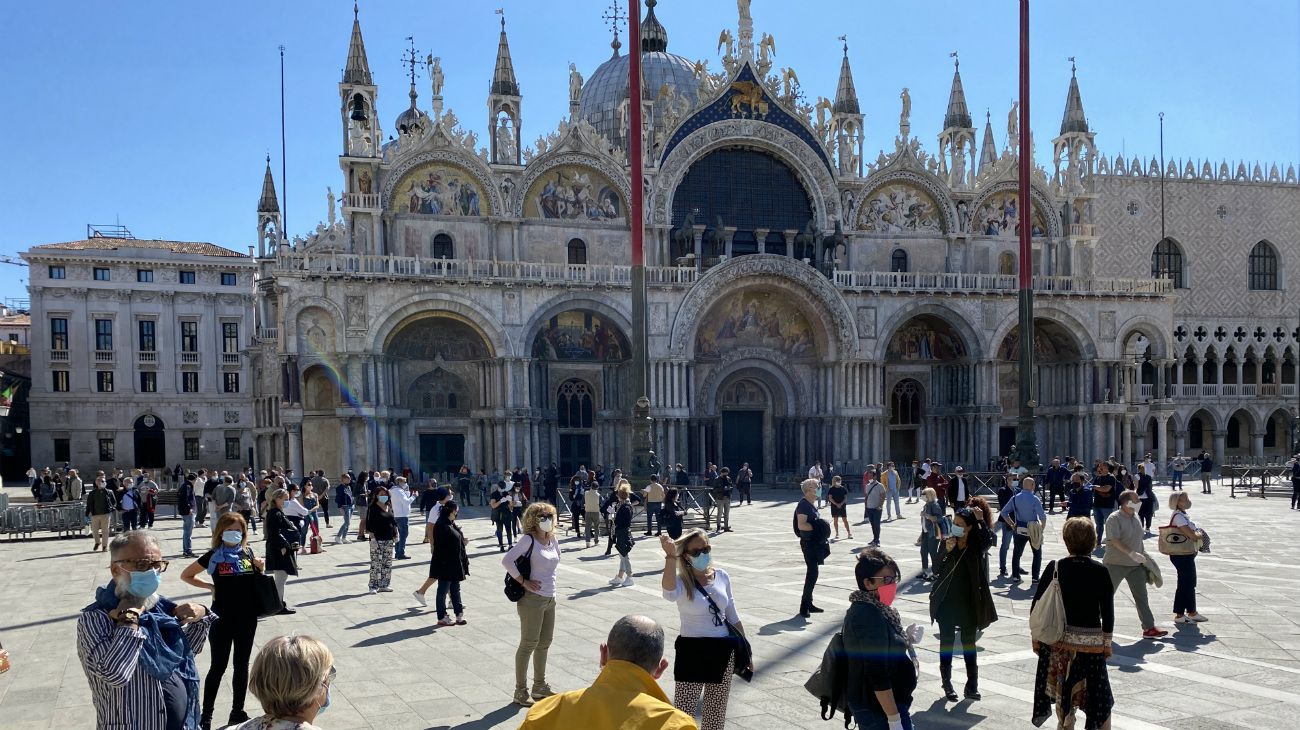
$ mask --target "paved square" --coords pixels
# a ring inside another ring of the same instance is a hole
[[[1116,728],[1300,728],[1300,631],[1294,607],[1300,595],[1299,556],[1284,527],[1298,518],[1283,499],[1229,499],[1225,485],[1208,498],[1191,489],[1194,519],[1214,537],[1214,554],[1198,557],[1198,604],[1211,621],[1194,628],[1170,623],[1174,570],[1162,556],[1166,585],[1152,593],[1152,608],[1170,636],[1161,641],[1144,641],[1126,587],[1116,596],[1116,652],[1111,662]],[[333,648],[339,673],[331,708],[317,723],[324,728],[456,728],[470,730],[518,727],[525,711],[509,703],[519,620],[500,591],[502,568],[482,508],[468,508],[463,526],[471,541],[471,578],[463,585],[469,626],[434,630],[434,608],[418,608],[409,594],[426,576],[425,547],[411,545],[412,560],[396,563],[393,594],[367,595],[368,550],[362,544],[339,546],[301,560],[301,577],[291,580],[286,593],[300,613],[261,622],[258,641],[289,632],[316,634]],[[869,526],[855,526],[856,540],[835,543],[815,598],[828,612],[805,622],[796,616],[804,569],[789,525],[796,491],[758,489],[755,505],[732,509],[735,532],[714,537],[716,560],[731,573],[742,618],[755,643],[757,675],[753,684],[735,683],[727,728],[838,728],[820,719],[815,701],[801,688],[843,615],[852,582],[852,551],[864,545]],[[94,727],[89,691],[75,652],[75,618],[107,576],[106,557],[88,552],[89,539],[0,543],[0,639],[13,655],[14,669],[0,678],[0,729]],[[550,653],[549,683],[558,691],[585,686],[597,675],[597,647],[618,615],[643,612],[659,620],[675,637],[677,610],[660,598],[657,583],[662,560],[657,544],[641,537],[631,556],[638,582],[634,588],[607,587],[618,561],[569,538],[558,577],[556,637]],[[920,647],[923,673],[912,710],[921,728],[1028,728],[1035,662],[1028,645],[1029,590],[997,582],[994,593],[1001,619],[980,640],[982,701],[945,706],[939,693],[936,628],[930,627]],[[919,571],[917,506],[911,505],[904,520],[884,524],[883,544],[911,577]],[[928,625],[925,585],[908,581],[900,591],[898,604],[905,620]],[[173,599],[206,600],[178,580],[186,561],[177,560],[164,577],[164,592]],[[158,523],[169,557],[179,556],[180,522],[166,517]],[[1061,555],[1058,514],[1049,523],[1045,560]],[[228,672],[215,717],[223,720],[229,708]],[[671,670],[662,682],[671,697]],[[198,659],[201,673],[208,665],[206,653]],[[860,501],[849,514],[860,518]]]

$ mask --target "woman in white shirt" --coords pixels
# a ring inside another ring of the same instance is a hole
[[[1199,623],[1208,621],[1207,617],[1197,612],[1195,591],[1197,580],[1195,561],[1198,553],[1194,552],[1188,555],[1170,555],[1170,560],[1177,572],[1177,585],[1174,598],[1173,609],[1175,623]],[[1177,528],[1190,540],[1198,540],[1202,538],[1198,527],[1192,522],[1185,511],[1191,507],[1191,499],[1185,491],[1178,491],[1170,494],[1168,506],[1172,512],[1170,526]]]
[[[726,621],[744,631],[735,606],[729,577],[726,571],[713,565],[708,537],[704,531],[697,528],[689,531],[676,541],[664,535],[659,539],[666,558],[661,585],[663,599],[675,602],[679,608],[680,630],[675,646],[674,676],[675,684],[674,706],[695,717],[703,694],[703,704],[700,708],[701,730],[722,730],[725,724],[727,704],[734,670],[734,643],[729,635]]]
[[[502,564],[513,579],[523,585],[527,591],[516,605],[521,624],[520,640],[515,657],[516,688],[513,697],[514,703],[527,707],[539,700],[554,694],[545,679],[548,650],[552,642],[555,620],[555,573],[561,558],[561,552],[554,535],[557,520],[555,508],[549,503],[538,501],[528,506],[523,515],[524,534],[502,558]],[[515,560],[526,555],[529,560],[531,578],[524,580],[519,573]],[[530,656],[533,663],[533,681],[530,693],[527,683],[527,669]]]

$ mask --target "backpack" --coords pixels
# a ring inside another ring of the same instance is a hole
[[[847,701],[848,658],[844,646],[842,633],[837,631],[832,637],[825,650],[820,665],[804,684],[805,689],[820,701],[822,720],[832,720],[837,710],[843,715],[845,729],[850,728],[851,714]]]
[[[1047,567],[1052,573],[1052,578],[1044,593],[1031,610],[1029,621],[1032,639],[1046,645],[1054,644],[1062,638],[1065,632],[1066,616],[1058,576],[1054,562]]]

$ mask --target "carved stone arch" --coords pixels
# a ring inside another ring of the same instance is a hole
[[[553,317],[570,310],[589,310],[599,315],[621,330],[624,337],[631,341],[631,312],[621,307],[621,303],[614,300],[606,301],[599,301],[582,292],[568,292],[546,300],[536,311],[521,330],[523,346],[530,347],[543,325]]]
[[[1262,433],[1263,420],[1255,410],[1256,409],[1246,406],[1242,406],[1229,410],[1223,420],[1225,428],[1233,416],[1243,415],[1248,434]],[[1248,448],[1244,445],[1239,448]]]
[[[548,171],[567,165],[586,167],[599,173],[617,187],[623,208],[623,219],[626,220],[631,197],[627,172],[622,166],[604,156],[592,153],[552,150],[534,159],[526,168],[515,189],[514,199],[511,204],[514,218],[523,218],[527,194],[537,180]]]
[[[701,381],[695,394],[696,401],[705,415],[718,416],[718,390],[733,375],[750,370],[757,370],[772,380],[765,384],[770,388],[775,384],[784,391],[772,399],[773,415],[779,417],[791,417],[803,415],[813,415],[807,410],[811,401],[806,392],[802,378],[798,377],[783,364],[771,359],[771,353],[755,349],[737,349],[727,353],[720,362],[710,363],[710,369]]]
[[[826,164],[806,142],[786,129],[755,119],[728,119],[709,124],[694,131],[673,148],[663,162],[648,209],[649,222],[670,226],[675,191],[693,164],[711,152],[728,148],[752,149],[770,154],[791,168],[802,183],[816,209],[816,222],[820,229],[827,230],[832,226],[832,219],[840,219],[840,204],[838,186]]]
[[[1051,238],[1059,238],[1063,236],[1062,222],[1058,213],[1060,209],[1050,192],[1035,184],[1031,188],[1031,198],[1035,206],[1039,207],[1043,214],[1047,228],[1046,237]],[[970,210],[973,217],[986,201],[994,195],[1008,191],[1014,192],[1018,190],[1016,181],[1004,181],[992,185],[981,193],[980,197],[973,202]]]
[[[1096,344],[1088,333],[1088,329],[1074,314],[1059,306],[1047,304],[1034,303],[1034,319],[1044,319],[1052,321],[1060,326],[1073,336],[1083,358],[1087,360],[1095,360],[1098,356]],[[991,340],[996,348],[1000,348],[1004,340],[1019,324],[1016,319],[1007,318],[995,331]]]
[[[321,297],[308,297],[294,299],[285,313],[284,321],[299,335],[285,340],[289,354],[303,354],[299,345],[300,336],[306,333],[297,333],[300,316],[308,310],[317,309],[329,317],[331,329],[329,333],[332,340],[332,347],[326,352],[341,352],[346,349],[342,329],[343,324],[346,320],[342,309],[336,301]]]
[[[1170,347],[1166,332],[1170,328],[1145,315],[1137,315],[1127,320],[1116,329],[1121,334],[1116,340],[1119,350],[1116,354],[1121,357],[1125,356],[1128,341],[1131,336],[1139,333],[1148,339],[1153,360],[1169,357]]]
[[[887,169],[869,176],[863,194],[858,197],[851,220],[854,231],[860,231],[859,219],[866,203],[877,191],[891,184],[901,183],[917,187],[923,191],[934,201],[940,215],[941,232],[945,234],[958,233],[959,227],[955,205],[952,200],[951,191],[940,179],[924,170],[900,169]]]
[[[390,211],[395,186],[412,170],[422,165],[433,162],[441,162],[461,168],[474,178],[485,195],[489,197],[490,209],[484,215],[498,215],[506,209],[500,190],[496,184],[492,171],[481,159],[453,148],[430,150],[403,158],[389,169],[380,190],[381,194],[380,206],[383,211]]]
[[[487,344],[492,357],[519,357],[527,354],[518,350],[517,343],[512,340],[495,316],[477,304],[465,298],[443,293],[423,293],[420,300],[403,304],[395,304],[373,318],[379,324],[368,331],[363,351],[382,355],[386,343],[394,332],[414,318],[421,316],[444,316],[461,321],[473,327]]]
[[[1189,414],[1184,425],[1184,430],[1190,426],[1190,421],[1195,418],[1201,418],[1203,428],[1207,428],[1212,431],[1221,432],[1226,424],[1226,417],[1212,408],[1203,406]],[[1202,446],[1207,450],[1212,450],[1212,444]]]
[[[713,267],[688,291],[673,321],[671,349],[676,358],[694,359],[696,332],[703,317],[725,295],[743,289],[748,283],[763,283],[781,288],[797,299],[813,321],[819,324],[825,337],[825,351],[819,353],[821,360],[845,359],[854,357],[857,351],[857,339],[853,328],[854,316],[838,290],[822,275],[812,267],[780,255],[754,254],[732,259]]]
[[[986,341],[969,323],[962,313],[944,304],[924,304],[922,305],[902,308],[896,312],[877,329],[880,334],[876,341],[877,352],[871,354],[871,359],[884,363],[889,345],[900,328],[909,321],[919,316],[926,315],[934,316],[950,326],[962,337],[968,350],[967,360],[982,360],[995,350],[997,342]]]

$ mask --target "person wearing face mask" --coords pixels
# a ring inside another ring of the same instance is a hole
[[[268,497],[268,506],[264,524],[266,539],[266,569],[274,578],[280,598],[284,601],[284,591],[288,576],[298,576],[298,569],[296,555],[299,545],[297,528],[290,522],[285,514],[285,505],[290,502],[288,490],[282,488],[273,489]],[[297,612],[286,604],[280,614],[292,614]]]
[[[1164,637],[1168,632],[1157,627],[1148,601],[1147,584],[1147,574],[1143,564],[1151,559],[1143,546],[1143,527],[1137,514],[1140,499],[1135,491],[1128,490],[1121,493],[1118,499],[1119,509],[1109,515],[1104,526],[1106,543],[1102,562],[1109,572],[1113,590],[1117,591],[1120,583],[1127,582],[1143,629],[1142,637],[1154,639]]]
[[[247,543],[248,528],[244,518],[239,513],[227,513],[219,516],[216,522],[211,548],[183,571],[180,577],[185,583],[212,592],[212,609],[218,616],[209,635],[211,654],[210,668],[204,680],[200,726],[201,730],[210,730],[216,698],[233,649],[232,707],[228,722],[233,725],[250,719],[244,710],[250,660],[258,623],[253,576],[265,568],[264,561],[256,557]],[[205,573],[211,578],[210,583],[199,577]]]
[[[614,522],[614,543],[620,557],[618,573],[608,582],[612,586],[630,587],[634,585],[630,560],[630,553],[634,545],[631,533],[631,526],[633,517],[630,499],[630,484],[623,480],[614,491],[616,502]]]
[[[448,501],[442,508],[434,528],[434,543],[431,574],[438,582],[436,596],[437,626],[465,625],[467,621],[463,617],[464,610],[461,599],[460,583],[469,576],[469,565],[465,548],[467,541],[457,523],[458,507],[456,502]],[[449,594],[456,619],[449,618],[446,608]]]
[[[525,595],[515,604],[520,620],[520,640],[515,656],[515,689],[512,702],[525,707],[532,706],[535,701],[555,694],[546,682],[546,662],[554,631],[556,607],[555,594],[555,575],[562,554],[554,534],[558,517],[553,505],[543,502],[533,502],[525,511],[523,518],[523,535],[503,557],[501,563],[510,577],[525,587]],[[519,573],[516,560],[525,556],[530,566],[530,578],[525,580]],[[533,682],[530,690],[526,679],[530,657],[533,665]]]
[[[896,561],[878,548],[868,547],[860,553],[854,571],[856,588],[849,596],[850,606],[843,620],[842,636],[847,657],[847,704],[858,727],[885,730],[913,730],[909,711],[917,683],[919,666],[913,646],[923,636],[923,629],[913,624],[904,629],[898,611],[892,607],[900,574]]]
[[[1047,521],[1042,502],[1035,493],[1036,483],[1034,479],[1026,476],[1020,480],[1021,490],[1007,503],[1003,504],[999,517],[1010,529],[1014,544],[1012,563],[1012,581],[1019,583],[1022,579],[1021,560],[1025,547],[1029,546],[1032,554],[1031,573],[1031,583],[1038,583],[1041,564],[1041,541],[1036,546],[1030,534],[1036,530],[1041,531]]]
[[[111,582],[97,589],[94,602],[80,612],[77,625],[77,652],[90,687],[98,727],[129,727],[133,730],[181,730],[199,727],[200,679],[194,657],[204,646],[216,614],[196,602],[177,604],[158,593],[168,562],[162,559],[161,544],[154,534],[143,529],[120,534],[109,542]]]
[[[106,480],[102,476],[95,479],[93,489],[87,493],[85,500],[86,513],[90,520],[91,532],[94,538],[94,545],[91,551],[107,551],[111,531],[111,513],[117,508],[117,502],[113,492],[106,487]],[[189,522],[192,530],[192,517]]]
[[[667,536],[660,536],[660,544],[666,558],[660,585],[664,599],[677,603],[681,629],[675,645],[674,679],[675,683],[674,705],[688,715],[701,717],[700,730],[720,730],[724,727],[732,677],[736,670],[735,643],[730,637],[727,622],[745,631],[736,607],[729,574],[713,563],[708,535],[696,527],[675,541]],[[746,669],[752,672],[752,660]]]
[[[976,633],[982,631],[998,619],[989,587],[989,576],[985,555],[992,537],[984,521],[971,508],[963,507],[956,511],[949,536],[943,542],[936,584],[930,594],[930,617],[940,625],[940,671],[943,692],[947,701],[955,703],[959,699],[951,683],[954,641],[959,631],[967,678],[963,694],[966,699],[979,701]]]
[[[387,487],[381,485],[372,494],[366,517],[366,529],[370,536],[370,554],[369,593],[392,592],[390,585],[395,542],[398,536],[398,529],[390,502],[391,496]]]
[[[262,647],[252,666],[249,688],[262,707],[265,714],[226,730],[321,730],[312,722],[331,705],[331,688],[336,676],[331,652],[322,642],[308,635],[278,636]]]

